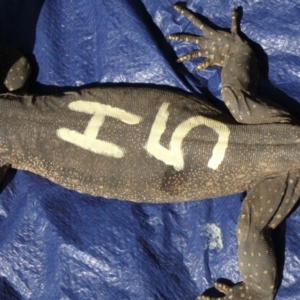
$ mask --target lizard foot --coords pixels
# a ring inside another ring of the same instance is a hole
[[[237,49],[240,51],[242,45],[245,52],[249,51],[249,53],[252,51],[246,42],[243,41],[239,35],[239,25],[237,19],[238,12],[236,8],[232,12],[232,22],[231,31],[215,29],[198,18],[189,10],[185,6],[183,3],[178,3],[174,5],[174,9],[186,17],[198,28],[202,30],[204,36],[197,36],[186,34],[176,34],[168,36],[167,39],[175,41],[183,41],[193,43],[201,46],[201,49],[197,49],[178,58],[177,62],[181,62],[200,57],[205,57],[207,58],[195,67],[194,71],[199,71],[213,65],[224,66],[229,58],[233,56]]]
[[[257,300],[268,300],[268,298],[263,297],[265,296],[257,295],[253,294],[246,286],[243,282],[231,286],[224,283],[214,282],[214,287],[220,292],[224,294],[224,296],[219,296],[215,297],[203,295],[196,298],[198,299],[195,300],[244,300],[248,299]]]

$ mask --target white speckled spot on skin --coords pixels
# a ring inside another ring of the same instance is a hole
[[[161,106],[157,114],[154,122],[147,142],[144,147],[147,152],[159,160],[163,161],[165,164],[173,166],[175,170],[179,171],[184,169],[184,161],[182,147],[183,140],[190,130],[200,125],[206,126],[214,130],[218,135],[218,140],[212,151],[212,155],[207,166],[215,171],[219,167],[225,156],[225,152],[228,146],[228,143],[230,132],[227,126],[220,122],[201,116],[192,117],[178,125],[171,138],[169,149],[161,146],[160,141],[162,135],[166,129],[166,126],[169,115],[168,109],[169,103],[164,102]]]
[[[108,116],[119,120],[126,124],[133,125],[140,123],[142,119],[141,117],[127,112],[124,110],[100,103],[80,100],[69,103],[69,108],[74,111],[93,115],[88,124],[83,134],[67,128],[61,128],[57,130],[57,136],[64,140],[82,148],[95,153],[117,158],[122,158],[124,155],[124,151],[118,146],[109,142],[98,140],[97,137],[100,129],[104,122],[106,116]]]
[[[208,242],[207,243],[206,248],[213,249],[221,250],[223,249],[222,234],[220,227],[213,223],[209,223],[205,225],[206,226],[202,229],[201,234],[202,236],[206,236],[208,238]]]

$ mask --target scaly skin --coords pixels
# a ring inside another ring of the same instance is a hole
[[[226,295],[218,298],[225,300],[264,299],[273,299],[277,288],[277,272],[271,238],[272,231],[289,213],[299,197],[299,185],[300,172],[298,168],[300,148],[300,131],[290,114],[271,101],[259,98],[256,91],[258,77],[256,58],[248,43],[240,37],[235,10],[232,15],[232,32],[215,30],[203,23],[182,5],[176,4],[175,8],[203,31],[204,36],[198,37],[185,34],[168,36],[170,40],[194,42],[202,48],[179,58],[179,62],[202,56],[208,57],[194,69],[198,71],[211,65],[222,65],[222,95],[231,115],[214,107],[203,99],[177,91],[138,87],[106,87],[48,96],[24,95],[7,93],[0,96],[0,137],[1,165],[11,165],[16,168],[31,171],[67,188],[92,195],[131,201],[160,203],[186,201],[231,194],[251,189],[243,204],[238,227],[239,259],[243,282],[230,286],[216,282],[215,287]],[[18,90],[29,75],[26,59],[19,56],[17,51],[11,61],[17,61],[3,80],[8,90]],[[209,296],[198,296],[199,300],[216,299]]]

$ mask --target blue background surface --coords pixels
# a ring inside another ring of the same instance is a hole
[[[0,204],[0,299],[131,299],[178,299],[192,300],[209,287],[219,277],[228,278],[235,282],[241,280],[237,264],[237,248],[235,232],[243,195],[234,195],[211,200],[166,205],[139,204],[93,197],[66,190],[38,176],[23,171],[11,171],[1,185]],[[178,56],[195,48],[185,43],[168,43],[163,36],[180,32],[201,33],[187,20],[172,9],[172,0],[79,0],[0,0],[0,39],[18,48],[30,58],[34,70],[30,88],[34,91],[45,92],[55,92],[60,87],[71,87],[98,82],[151,83],[178,87],[199,94],[207,88],[216,96],[220,96],[220,68],[210,68],[197,74],[192,73],[196,61],[187,62],[184,66],[175,64],[176,52]],[[300,7],[296,1],[271,0],[267,1],[243,0],[190,0],[187,5],[193,10],[208,17],[219,26],[230,27],[230,9],[240,5],[244,8],[242,29],[248,37],[262,46],[268,57],[270,83],[300,103],[299,83],[300,79]],[[281,285],[276,299],[300,299],[300,209],[298,208],[276,234],[284,237],[280,262],[284,268]]]

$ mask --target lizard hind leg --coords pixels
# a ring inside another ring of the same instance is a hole
[[[214,286],[221,292],[226,296],[216,298],[209,296],[199,296],[196,300],[226,300],[230,299],[239,300],[247,299],[264,300],[273,300],[277,289],[277,268],[274,248],[271,234],[273,230],[290,212],[298,200],[300,195],[300,170],[296,169],[288,172],[288,174],[272,174],[252,184],[251,190],[243,202],[237,229],[239,265],[242,275],[243,281],[232,286],[222,283],[215,283]]]

